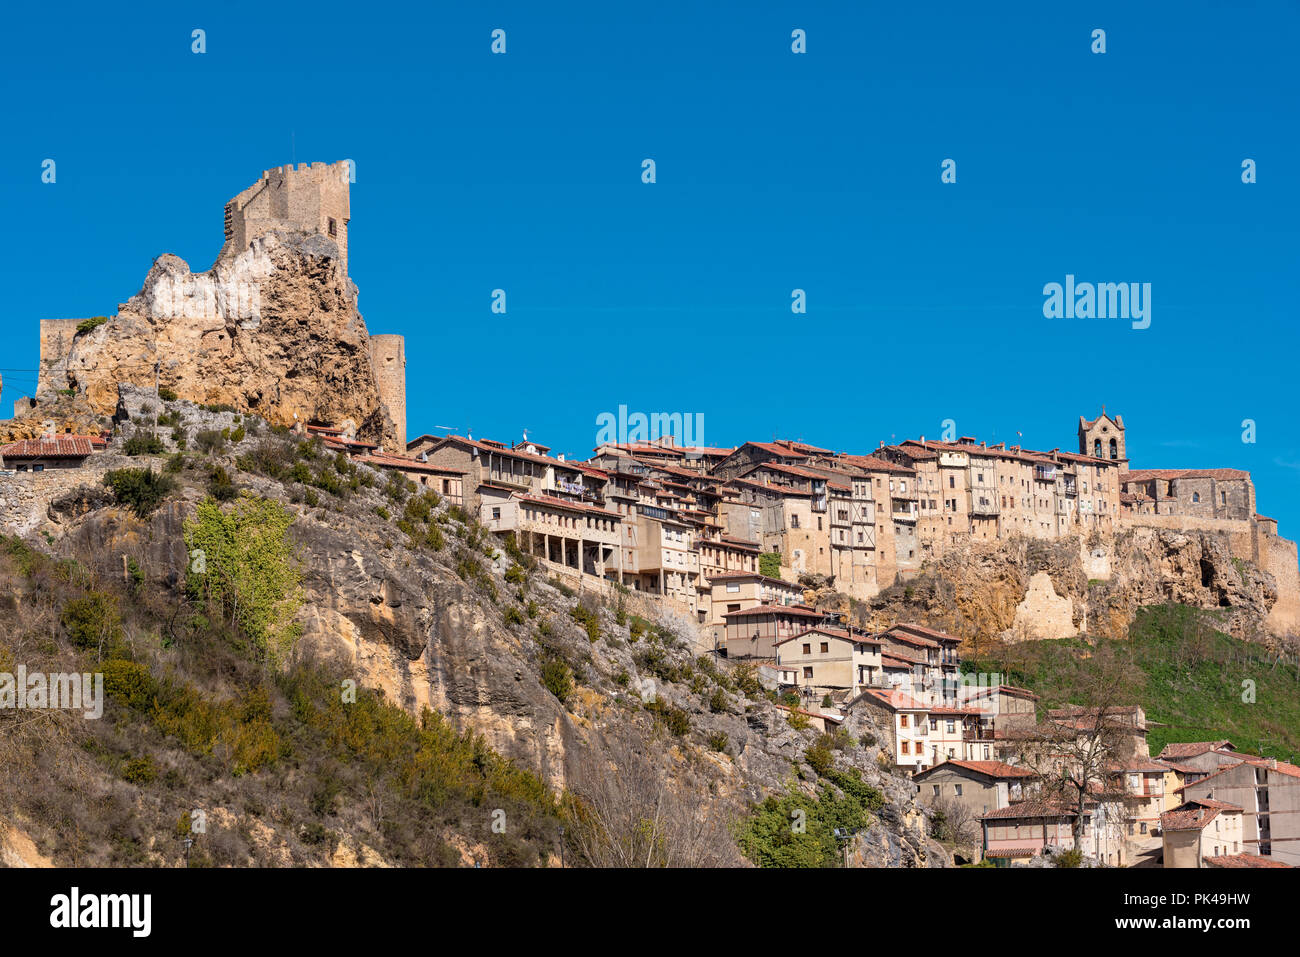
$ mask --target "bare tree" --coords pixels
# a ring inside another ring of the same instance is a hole
[[[572,822],[566,837],[579,862],[585,866],[617,868],[735,866],[743,863],[727,825],[727,802],[720,800],[699,800],[700,781],[671,780],[661,757],[668,749],[653,739],[644,743],[644,752],[625,737],[610,739],[604,752],[590,752],[582,759],[574,777]]]
[[[936,839],[949,841],[956,844],[979,844],[981,837],[981,827],[978,815],[969,805],[949,797],[937,799],[932,805],[936,818],[934,833]]]
[[[1040,776],[1042,797],[1076,812],[1071,826],[1075,849],[1081,850],[1085,811],[1089,803],[1110,804],[1123,800],[1123,776],[1117,771],[1140,753],[1137,709],[1133,703],[1140,674],[1133,664],[1128,648],[1109,643],[1094,648],[1086,667],[1080,669],[1072,696],[1081,703],[1050,712],[1037,728],[1021,737],[1021,761]]]

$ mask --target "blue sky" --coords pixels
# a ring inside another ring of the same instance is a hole
[[[321,4],[137,4],[133,8],[23,5],[9,12],[0,50],[6,116],[0,162],[0,247],[8,277],[0,369],[35,369],[37,319],[105,314],[138,290],[153,258],[167,251],[207,269],[222,243],[222,204],[275,164],[354,159],[349,265],[369,329],[406,335],[410,435],[445,425],[504,440],[529,435],[573,456],[589,452],[602,411],[702,412],[708,445],[787,436],[854,452],[955,424],[960,435],[1073,449],[1078,414],[1122,413],[1134,467],[1240,467],[1254,472],[1261,511],[1279,518],[1283,534],[1300,535],[1300,436],[1290,359],[1298,344],[1297,183],[1300,11],[1295,4],[932,4],[654,4],[485,3],[457,10]],[[1136,331],[1126,321],[1044,319],[1042,287],[1070,273],[1082,281],[1152,283],[1152,326]],[[32,372],[4,372],[4,405],[30,390]],[[492,289],[506,289],[508,314],[490,314]],[[506,29],[507,54],[490,54],[492,29]],[[808,313],[791,314],[792,289],[807,290]],[[807,31],[807,54],[790,52],[792,29]],[[192,29],[206,30],[207,53],[191,54]],[[1240,182],[1244,158],[1258,163],[1258,183]],[[956,160],[957,183],[940,183],[940,163]],[[641,183],[642,159],[656,160],[657,183]],[[41,183],[43,159],[56,159],[57,183]],[[1106,54],[1090,52],[1095,28],[1106,30]],[[1242,419],[1256,421],[1257,442],[1242,442]]]

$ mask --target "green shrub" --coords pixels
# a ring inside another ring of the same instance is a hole
[[[1059,852],[1054,856],[1053,861],[1054,866],[1060,868],[1079,868],[1082,863],[1082,851],[1076,848]]]
[[[566,662],[557,657],[549,657],[543,663],[541,671],[542,684],[558,699],[563,703],[567,703],[574,691],[574,681],[572,671]]]
[[[199,431],[195,436],[196,447],[205,454],[215,454],[223,450],[225,445],[225,437],[221,430],[209,429]]]
[[[815,744],[806,749],[804,757],[809,766],[820,776],[825,776],[834,768],[834,758],[828,742],[829,735],[823,735]]]
[[[573,606],[570,613],[573,619],[583,625],[589,639],[594,644],[600,637],[599,613],[595,609],[586,607],[581,602]]]
[[[227,471],[223,467],[218,466],[211,471],[207,488],[208,496],[219,502],[228,501],[236,497],[238,491]]]
[[[144,756],[126,761],[123,767],[123,778],[127,781],[134,784],[149,784],[157,777],[157,771],[152,756],[144,754]]]
[[[726,753],[729,742],[728,735],[724,732],[718,731],[710,734],[707,740],[708,747],[712,750],[716,752]]]
[[[165,401],[176,401],[178,398],[176,391],[168,387],[160,387],[158,391],[159,398]]]
[[[81,321],[77,324],[75,335],[83,335],[104,324],[108,321],[108,316],[96,316]]]
[[[144,518],[152,514],[177,487],[175,479],[166,474],[156,473],[152,470],[128,468],[106,472],[103,484],[111,490],[118,505],[129,508],[139,517]]]
[[[759,557],[759,568],[760,574],[773,578],[780,578],[781,555],[779,551],[761,553]]]
[[[111,594],[100,591],[91,591],[84,595],[67,601],[61,613],[60,620],[73,644],[80,649],[97,649],[112,648],[122,637],[122,626],[116,598]]]
[[[645,706],[672,734],[678,737],[683,737],[691,730],[690,715],[682,709],[669,704],[660,697],[656,697]]]
[[[504,616],[507,623],[512,624],[522,624],[525,619],[523,612],[516,606],[513,605],[507,608]]]
[[[146,433],[138,429],[124,444],[123,450],[126,455],[130,456],[162,454],[165,450],[164,442],[153,432]]]

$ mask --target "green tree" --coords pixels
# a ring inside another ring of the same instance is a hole
[[[265,662],[280,665],[288,656],[302,629],[293,619],[302,603],[301,574],[288,533],[294,515],[276,502],[264,498],[242,497],[225,510],[210,497],[198,503],[194,519],[185,521],[185,541],[191,557],[186,584],[192,596],[212,603],[253,642]]]

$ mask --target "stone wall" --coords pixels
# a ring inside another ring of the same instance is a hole
[[[39,321],[39,348],[38,397],[49,390],[67,389],[66,365],[80,319],[45,319]]]
[[[97,488],[102,486],[103,475],[106,471],[131,464],[142,465],[147,459],[134,460],[113,454],[102,453],[93,455],[79,468],[8,474],[0,474],[0,534],[26,536],[47,521],[50,502],[82,486]],[[157,468],[161,463],[148,459]]]

